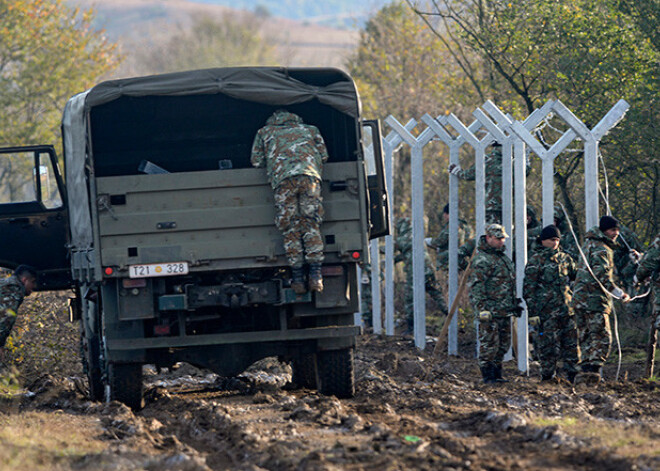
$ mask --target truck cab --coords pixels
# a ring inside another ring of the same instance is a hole
[[[221,375],[236,375],[258,359],[273,355],[292,363],[295,384],[350,398],[354,391],[353,354],[359,328],[353,325],[353,313],[358,311],[357,265],[368,262],[368,240],[390,233],[378,122],[361,120],[359,98],[352,78],[337,69],[274,67],[210,69],[104,82],[70,99],[63,113],[64,184],[52,146],[0,149],[0,160],[13,176],[18,161],[25,174],[2,189],[4,200],[0,200],[0,223],[9,243],[0,248],[0,265],[10,268],[25,262],[40,270],[39,290],[73,288],[72,317],[81,321],[83,360],[93,399],[117,399],[136,409],[142,404],[142,364],[169,366],[180,360],[211,369]],[[285,108],[320,129],[330,156],[322,175],[324,261],[324,291],[299,295],[291,289],[291,272],[285,260],[282,237],[274,223],[273,193],[263,169],[251,168],[251,146],[257,131],[277,108]]]

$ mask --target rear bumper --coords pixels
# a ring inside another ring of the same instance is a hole
[[[121,351],[172,348],[178,348],[235,344],[308,340],[322,340],[351,337],[353,338],[360,334],[360,326],[340,326],[338,327],[323,327],[294,330],[286,330],[251,332],[204,335],[171,337],[124,339],[107,339],[106,344],[109,351]]]

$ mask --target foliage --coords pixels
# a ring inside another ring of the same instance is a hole
[[[48,143],[55,142],[59,131],[62,110],[69,97],[90,87],[99,77],[113,69],[118,64],[114,45],[108,43],[101,32],[93,31],[90,26],[93,15],[92,10],[84,11],[66,6],[62,0],[0,0],[0,17],[2,21],[0,28],[0,106],[3,111],[0,117],[0,144],[8,146]]]
[[[249,65],[271,65],[279,63],[274,48],[267,38],[262,37],[260,30],[261,23],[266,20],[250,14],[226,14],[220,19],[203,16],[193,17],[193,24],[188,28],[181,28],[162,44],[156,44],[151,49],[137,51],[134,58],[136,73],[141,74],[151,74],[203,68]]]
[[[464,77],[460,76],[457,66],[451,61],[447,49],[438,38],[428,33],[428,27],[401,2],[396,2],[382,8],[369,20],[361,31],[359,44],[355,53],[349,60],[347,66],[359,89],[366,116],[384,118],[391,114],[403,124],[411,117],[420,121],[425,112],[434,115],[471,108],[477,103],[475,94]],[[430,176],[425,179],[425,200],[426,212],[429,216],[429,229],[433,234],[438,232],[440,215],[446,199],[448,184],[446,169],[448,164],[447,155],[440,145],[432,144],[427,149],[424,158],[425,175]],[[395,217],[410,215],[409,178],[410,158],[409,147],[405,146],[395,154],[395,191],[393,197]]]
[[[69,323],[66,293],[52,293],[35,293],[25,299],[18,312],[18,319],[6,344],[6,364],[17,368],[21,383],[27,386],[44,374],[82,375],[82,367],[80,357],[80,336],[78,324]]]
[[[649,240],[660,228],[660,172],[655,154],[655,125],[658,119],[658,85],[657,68],[660,57],[657,47],[658,14],[642,14],[653,9],[653,0],[639,3],[631,10],[632,3],[615,0],[578,0],[570,2],[557,0],[517,0],[509,2],[486,0],[457,1],[449,0],[420,1],[406,0],[451,51],[453,57],[481,96],[492,99],[520,119],[550,98],[558,98],[592,128],[621,97],[632,105],[628,116],[606,139],[601,148],[613,188],[611,204],[614,214]],[[556,183],[569,210],[580,212],[581,204],[581,153],[577,152],[559,160]],[[546,141],[552,142],[552,132]]]

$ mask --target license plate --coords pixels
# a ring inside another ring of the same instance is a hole
[[[155,264],[133,265],[129,265],[129,278],[144,278],[149,277],[170,276],[183,275],[188,274],[189,271],[188,262],[173,262],[171,263],[159,263]]]

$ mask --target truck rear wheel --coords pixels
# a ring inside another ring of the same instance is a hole
[[[296,387],[312,389],[318,389],[319,381],[317,363],[317,357],[315,353],[309,354],[302,354],[296,357],[292,362],[293,376],[292,381]]]
[[[320,392],[326,395],[334,395],[340,398],[348,398],[353,397],[355,393],[354,376],[354,348],[348,348],[346,349],[320,352],[318,364],[320,372],[321,388]]]
[[[135,411],[139,410],[143,407],[142,369],[142,365],[133,363],[113,363],[109,365],[108,377],[110,390],[110,400],[117,400],[125,404]]]

